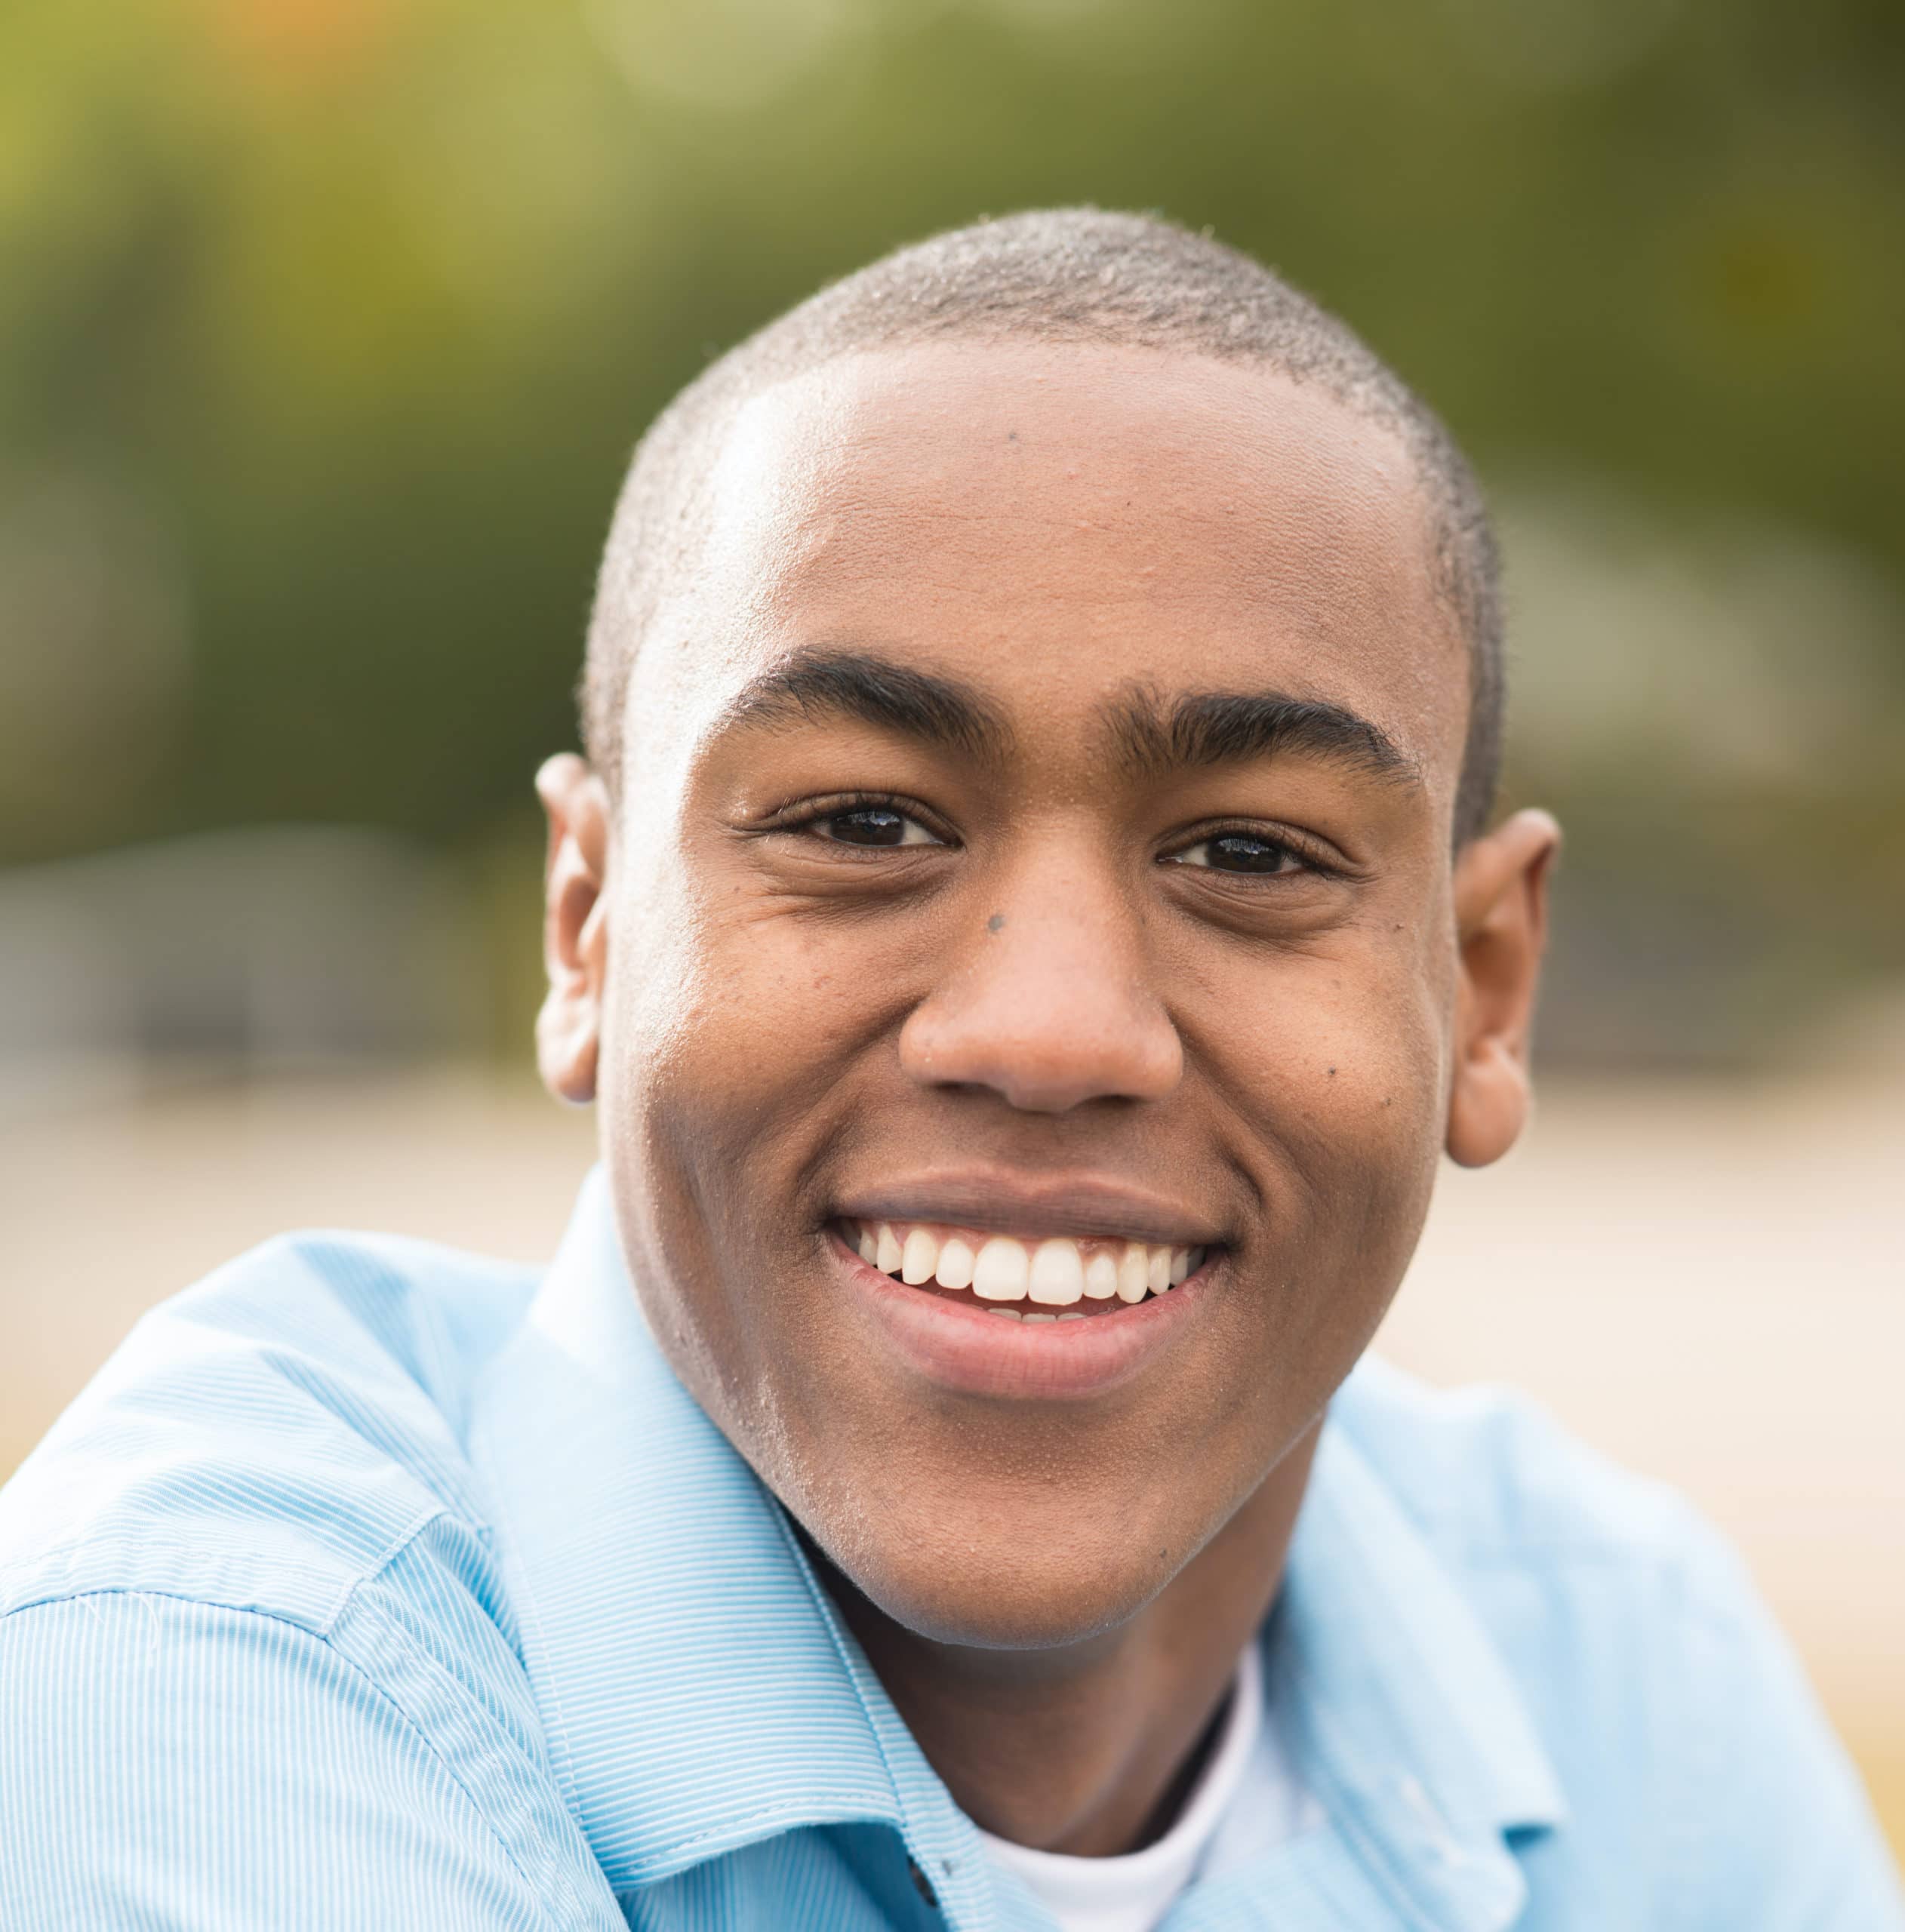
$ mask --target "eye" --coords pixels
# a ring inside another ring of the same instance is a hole
[[[1266,875],[1316,869],[1290,845],[1262,835],[1240,832],[1232,832],[1208,836],[1175,854],[1168,855],[1167,862],[1234,873]]]
[[[884,848],[937,844],[943,843],[916,820],[892,808],[879,805],[860,805],[829,812],[808,822],[808,829],[830,841],[862,847]]]

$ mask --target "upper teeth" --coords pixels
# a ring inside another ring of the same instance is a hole
[[[1138,1303],[1149,1293],[1162,1294],[1183,1281],[1202,1263],[1203,1249],[1106,1239],[1048,1238],[1029,1244],[1014,1238],[923,1223],[880,1222],[855,1223],[858,1251],[863,1260],[912,1285],[934,1281],[944,1288],[969,1289],[980,1299],[994,1303],[1023,1301],[1063,1307],[1085,1299]]]

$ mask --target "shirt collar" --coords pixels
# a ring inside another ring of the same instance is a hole
[[[494,1527],[526,1667],[565,1792],[610,1883],[619,1894],[796,1826],[872,1820],[894,1826],[956,1924],[994,1921],[977,1836],[925,1760],[815,1578],[778,1505],[674,1377],[646,1330],[620,1253],[605,1175],[592,1172],[523,1328],[494,1361],[476,1395],[471,1441],[494,1503]],[[1269,1652],[1269,1696],[1282,1699],[1302,1777],[1427,1924],[1465,1932],[1497,1924],[1520,1876],[1501,1834],[1559,1820],[1556,1782],[1503,1663],[1455,1587],[1368,1463],[1334,1422],[1325,1427],[1292,1552]]]
[[[1411,1921],[1467,1932],[1513,1924],[1526,1900],[1525,1882],[1507,1835],[1549,1829],[1565,1821],[1559,1782],[1505,1663],[1451,1576],[1336,1417],[1321,1438],[1274,1620],[1269,1695],[1289,1715],[1298,1770],[1374,1878]],[[1391,1371],[1368,1362],[1345,1386],[1347,1398]]]

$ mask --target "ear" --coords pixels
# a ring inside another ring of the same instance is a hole
[[[1459,960],[1454,1044],[1454,1063],[1446,1134],[1447,1152],[1459,1165],[1487,1165],[1510,1151],[1525,1124],[1532,1100],[1528,1060],[1531,1027],[1546,934],[1547,880],[1561,839],[1558,825],[1546,813],[1525,810],[1463,848],[1455,861],[1454,897]]]
[[[595,1097],[607,952],[605,884],[610,814],[605,786],[581,758],[567,752],[548,759],[537,773],[536,787],[549,823],[545,887],[544,957],[549,987],[536,1024],[537,1059],[543,1082],[556,1097],[574,1104],[587,1104]]]

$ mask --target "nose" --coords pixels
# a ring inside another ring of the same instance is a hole
[[[1183,1075],[1183,1044],[1149,976],[1140,915],[1111,882],[1081,884],[1075,874],[1066,879],[1023,876],[1012,891],[989,900],[950,952],[945,974],[906,1020],[899,1041],[903,1067],[922,1085],[989,1088],[1018,1109],[1058,1115],[1097,1099],[1156,1100],[1171,1093]]]

